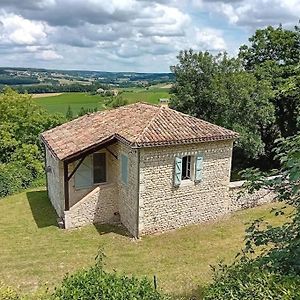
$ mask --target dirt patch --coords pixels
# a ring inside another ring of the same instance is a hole
[[[32,98],[41,98],[45,97],[58,96],[64,93],[41,93],[39,94],[32,94]]]

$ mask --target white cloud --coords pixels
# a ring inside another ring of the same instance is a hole
[[[42,51],[37,53],[36,56],[38,59],[47,60],[45,61],[54,60],[61,59],[64,57],[56,52],[57,51],[51,50],[44,50]]]
[[[221,51],[226,50],[234,54],[241,43],[245,43],[247,38],[257,27],[282,24],[293,25],[297,23],[300,13],[300,0],[294,0],[141,0],[0,0],[0,54],[2,59],[8,62],[17,61],[21,64],[30,63],[31,66],[54,66],[59,61],[59,67],[107,70],[167,71],[169,66],[176,61],[176,56],[180,50],[191,48],[198,50]]]
[[[197,49],[198,47],[202,50],[218,51],[222,51],[227,49],[227,46],[222,33],[220,30],[218,30],[211,28],[205,28],[201,29],[197,28],[195,31],[195,40],[198,45]]]
[[[297,24],[300,14],[300,0],[250,0],[252,1],[244,0],[209,0],[193,0],[194,6],[204,10],[208,10],[212,12],[216,12],[221,15],[225,16],[231,24],[247,27],[254,29],[265,26],[270,25],[276,26],[280,23],[287,26]]]
[[[7,44],[12,43],[10,44],[25,45],[31,45],[43,43],[47,36],[46,29],[46,25],[41,22],[34,21],[28,20],[20,16],[12,14],[5,14],[0,17],[1,26],[0,29],[0,44]]]

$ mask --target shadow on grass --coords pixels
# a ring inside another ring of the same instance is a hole
[[[42,228],[52,226],[58,227],[57,220],[57,216],[55,211],[50,202],[50,201],[47,196],[47,192],[45,191],[33,191],[25,193],[27,197],[32,213],[33,217],[38,228]]]
[[[110,233],[116,233],[116,234],[128,237],[132,237],[128,231],[126,230],[122,224],[117,224],[113,225],[107,224],[94,224],[94,226],[99,234],[100,235],[102,235]]]

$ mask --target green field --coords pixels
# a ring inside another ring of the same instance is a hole
[[[105,268],[128,274],[146,275],[152,278],[157,275],[159,288],[165,292],[177,295],[189,295],[198,294],[198,288],[210,282],[212,273],[210,266],[216,264],[223,258],[226,262],[232,261],[236,254],[242,247],[245,227],[245,223],[267,215],[269,222],[280,225],[285,216],[276,217],[270,214],[271,207],[280,207],[274,203],[251,209],[241,211],[215,222],[189,226],[161,234],[143,237],[138,241],[127,236],[125,231],[119,227],[90,225],[82,228],[70,230],[62,230],[57,227],[57,217],[47,197],[46,191],[41,188],[23,192],[0,200],[0,243],[1,247],[0,264],[0,278],[4,283],[20,289],[21,292],[27,292],[47,283],[50,288],[59,283],[65,274],[93,264],[99,246],[103,246],[107,256]]]
[[[35,98],[34,101],[39,105],[43,107],[52,113],[56,112],[60,112],[66,114],[69,105],[70,106],[74,114],[78,113],[82,107],[92,109],[96,108],[100,110],[105,108],[104,103],[105,97],[98,95],[91,95],[88,93],[63,93],[62,95],[45,97],[41,98]],[[149,90],[143,89],[131,89],[125,90],[120,92],[121,97],[131,103],[142,101],[153,103],[158,103],[160,98],[169,98],[169,90],[161,88],[150,88]]]

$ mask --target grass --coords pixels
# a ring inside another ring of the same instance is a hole
[[[5,283],[18,288],[24,292],[30,291],[45,283],[52,287],[60,282],[65,274],[93,264],[98,247],[102,245],[107,256],[106,263],[106,268],[110,270],[114,269],[127,274],[144,275],[150,276],[157,275],[159,287],[166,292],[178,295],[193,294],[199,286],[206,285],[211,279],[210,265],[216,264],[222,259],[229,263],[241,248],[243,243],[245,223],[266,215],[271,222],[278,224],[282,223],[283,217],[275,217],[269,213],[270,209],[279,204],[271,204],[238,212],[217,222],[188,226],[184,228],[158,235],[147,236],[138,241],[131,238],[119,227],[90,225],[79,229],[67,230],[62,230],[57,227],[56,215],[48,200],[45,190],[40,188],[27,191],[0,200],[0,243],[1,247],[0,264],[0,278]]]
[[[56,112],[60,112],[66,114],[69,105],[74,113],[78,113],[82,107],[92,109],[96,108],[101,109],[103,105],[103,98],[98,95],[91,95],[88,93],[64,93],[57,96],[52,96],[40,98],[35,98],[34,101],[39,105],[43,107],[52,113]]]
[[[99,111],[104,108],[104,104],[105,98],[99,95],[91,95],[88,93],[65,93],[55,96],[51,96],[39,98],[35,98],[34,101],[39,105],[43,107],[52,113],[56,112],[60,112],[66,114],[69,105],[75,114],[79,112],[82,107],[86,108],[93,109],[97,107]],[[156,104],[158,103],[160,98],[169,98],[169,89],[161,88],[149,88],[148,90],[139,88],[128,89],[121,92],[122,97],[128,101],[128,103],[133,103],[139,101],[143,101]]]

